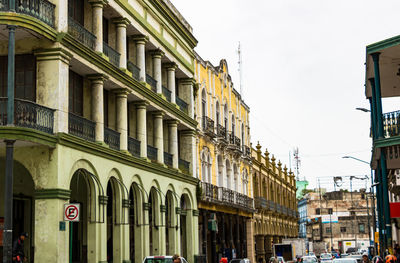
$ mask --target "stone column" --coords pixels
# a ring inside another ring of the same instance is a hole
[[[65,231],[59,231],[59,222],[63,220],[64,204],[68,201],[65,199],[43,199],[44,195],[43,193],[43,197],[34,199],[35,205],[31,207],[34,208],[35,221],[34,223],[35,227],[34,241],[35,246],[34,261],[37,262],[52,262],[56,263],[69,262],[69,225],[67,222]],[[48,189],[53,190],[52,194],[55,189]]]
[[[145,158],[147,158],[147,139],[146,114],[146,110],[147,102],[143,101],[136,103],[137,113],[137,130],[136,135],[138,140],[141,142],[140,147],[140,157]]]
[[[146,82],[146,76],[145,57],[145,45],[148,41],[148,37],[143,35],[136,35],[131,38],[135,41],[136,45],[136,66],[140,69],[139,76],[139,81]]]
[[[54,15],[55,19],[54,25],[57,32],[67,32],[68,30],[68,1],[66,0],[52,0],[54,1],[50,1],[55,5],[55,11]]]
[[[126,36],[126,30],[128,23],[129,25],[129,19],[125,18],[120,17],[122,18],[117,18],[113,20],[116,26],[116,51],[121,54],[120,55],[120,61],[119,66],[122,70],[127,68],[127,48],[126,43],[127,45]]]
[[[174,63],[170,63],[166,64],[166,66],[168,79],[167,80],[168,87],[167,87],[171,92],[171,101],[172,103],[176,103],[176,98],[175,79],[175,72],[177,68],[177,65]]]
[[[161,63],[161,59],[164,55],[164,52],[159,49],[152,51],[151,53],[153,60],[153,77],[157,82],[157,84],[156,89],[158,94],[162,94],[162,74]]]
[[[103,93],[104,95],[103,86],[104,82],[107,78],[101,74],[97,74],[95,75],[89,75],[88,78],[91,82],[91,116],[92,120],[96,123],[95,132],[95,141],[100,143],[104,142],[104,110]]]
[[[175,169],[178,169],[179,165],[178,146],[178,133],[177,126],[179,122],[180,121],[174,120],[168,122],[169,132],[169,153],[173,155],[173,163],[172,167]]]
[[[194,88],[195,80],[192,78],[183,78],[185,79],[180,79],[180,82],[179,93],[182,99],[187,103],[188,103],[188,113],[191,118],[194,118],[194,103],[195,105],[194,98]],[[214,109],[214,116],[216,111]]]
[[[73,55],[64,49],[48,49],[45,51],[35,52],[37,64],[37,103],[55,110],[54,115],[54,125],[53,129],[54,133],[62,132],[64,133],[68,133],[68,110],[69,102],[68,97],[69,83],[68,85],[69,77],[69,62]]]
[[[182,131],[181,136],[182,134],[181,142],[180,151],[182,158],[186,161],[190,162],[190,174],[194,176],[195,176],[196,172],[196,160],[197,162],[196,155],[196,136],[197,134],[195,130],[184,130],[186,131]]]
[[[103,51],[103,23],[102,25],[103,19],[103,7],[106,3],[105,1],[101,0],[92,0],[88,2],[92,5],[92,33],[96,36],[95,47],[95,51],[102,53]]]
[[[262,235],[257,235],[256,238],[256,262],[259,262],[259,259],[262,258],[262,262],[266,262],[265,259],[264,241],[264,236]]]
[[[266,259],[270,258],[272,255],[272,240],[271,236],[267,235],[266,234],[264,241],[265,249]]]
[[[158,111],[153,113],[154,121],[154,135],[153,142],[154,140],[154,145],[157,149],[157,162],[161,164],[164,164],[164,154],[163,127],[163,118],[164,114],[162,111]]]
[[[128,107],[127,102],[127,96],[130,92],[126,89],[119,89],[115,91],[116,95],[117,113],[117,130],[120,134],[120,150],[123,151],[128,151],[128,115],[127,111]]]

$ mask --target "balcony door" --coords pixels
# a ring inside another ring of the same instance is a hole
[[[83,116],[83,77],[73,71],[69,71],[69,112],[79,116]]]
[[[19,99],[28,100],[34,102],[36,101],[36,60],[33,54],[25,54],[23,55],[15,55],[15,87],[14,91],[15,98]],[[7,97],[7,88],[8,56],[0,56],[0,97]]]
[[[68,16],[78,23],[83,26],[84,22],[84,4],[83,0],[68,0]]]

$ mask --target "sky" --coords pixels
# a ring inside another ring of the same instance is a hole
[[[237,48],[240,41],[242,52],[242,95],[246,104],[250,107],[250,127],[253,146],[259,142],[264,153],[265,148],[285,165],[294,167],[293,149],[298,146],[301,163],[299,175],[301,179],[306,178],[310,183],[311,188],[318,185],[333,190],[333,176],[343,176],[343,188],[349,187],[349,175],[361,176],[370,175],[369,165],[352,159],[344,159],[343,156],[352,156],[368,162],[371,157],[370,114],[354,109],[358,107],[369,108],[369,103],[364,96],[365,65],[365,49],[367,45],[400,34],[399,18],[400,2],[396,0],[302,0],[280,0],[276,1],[264,0],[204,0],[200,1],[186,0],[171,0],[193,28],[193,33],[199,42],[195,50],[204,59],[217,66],[222,58],[227,60],[229,72],[233,80],[235,89],[240,90],[238,68],[238,59]],[[384,112],[397,110],[399,103],[391,101],[384,103]],[[353,188],[365,186],[365,181],[353,180]]]

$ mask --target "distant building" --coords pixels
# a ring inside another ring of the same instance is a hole
[[[307,194],[304,199],[299,202],[300,221],[306,225],[306,236],[309,241],[313,242],[313,244],[318,243],[325,242],[328,251],[330,248],[337,249],[344,254],[349,247],[352,247],[363,250],[368,248],[369,244],[369,236],[372,224],[372,210],[370,206],[370,199],[367,203],[367,194],[362,190],[359,192],[354,192],[340,191],[328,192],[322,195],[314,192]],[[368,215],[370,219],[368,222]],[[300,230],[302,229],[300,223]]]
[[[299,223],[299,238],[304,238],[308,237],[306,235],[307,215],[308,217],[307,208],[307,199],[304,198],[298,201]]]
[[[296,194],[296,198],[299,199],[303,198],[303,190],[306,189],[309,184],[310,183],[306,180],[296,180],[296,188],[297,186]]]

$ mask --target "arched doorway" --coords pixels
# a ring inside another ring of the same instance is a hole
[[[129,211],[129,238],[130,236],[129,245],[129,257],[132,262],[139,262],[143,260],[143,247],[148,244],[143,244],[143,227],[144,223],[143,212],[143,203],[147,198],[143,199],[143,194],[147,195],[141,186],[135,182],[133,182],[129,190],[129,204],[130,202]]]
[[[175,203],[173,193],[171,190],[168,190],[166,196],[165,204],[166,208],[165,216],[166,228],[166,254],[168,255],[172,255],[177,252],[176,251],[176,225],[177,225],[175,213]]]
[[[180,206],[181,210],[180,219],[180,231],[181,245],[181,249],[180,254],[190,262],[194,262],[193,253],[193,217],[192,210],[191,201],[188,194],[183,194],[180,199]]]
[[[33,253],[34,227],[34,202],[33,198],[35,190],[35,186],[31,174],[22,164],[14,160],[13,167],[13,215],[12,219],[13,223],[13,241],[17,239],[22,232],[28,232],[29,236],[25,241],[24,247],[28,261],[26,262],[34,262]],[[5,175],[5,158],[1,157],[0,162],[0,222],[4,223],[4,209]],[[2,237],[1,236],[0,256],[3,257]]]
[[[159,221],[160,217],[160,202],[158,197],[158,192],[155,187],[152,187],[149,194],[148,204],[149,208],[148,217],[149,215],[149,223],[150,255],[158,255],[160,250],[160,241],[161,243],[159,232],[159,227],[161,226]]]
[[[107,262],[120,262],[122,259],[122,244],[121,225],[125,223],[124,221],[124,217],[122,214],[122,195],[121,191],[120,184],[115,177],[111,177],[108,182],[106,192],[107,197],[106,216],[107,227],[106,231],[107,249]]]

